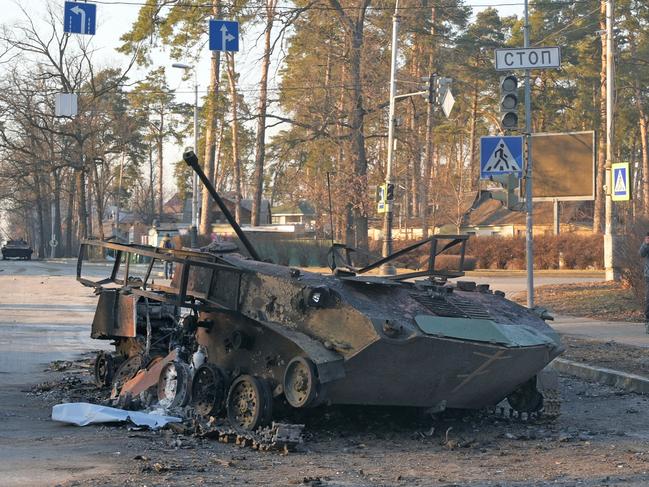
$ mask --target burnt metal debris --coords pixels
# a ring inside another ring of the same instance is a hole
[[[22,239],[9,239],[6,243],[1,249],[2,255],[2,259],[5,260],[12,258],[26,260],[31,260],[33,250],[27,242]]]
[[[239,254],[234,246],[214,245],[200,250],[168,249],[132,244],[92,241],[82,242],[76,276],[83,285],[93,287],[100,298],[92,326],[92,338],[113,340],[115,353],[99,355],[95,366],[96,384],[112,386],[112,397],[124,406],[135,402],[143,406],[158,401],[171,407],[187,407],[203,419],[202,434],[260,445],[295,445],[299,427],[274,422],[273,406],[283,401],[293,408],[311,408],[324,404],[411,406],[438,412],[448,408],[469,409],[494,408],[506,398],[515,414],[531,417],[542,413],[557,414],[556,377],[543,369],[564,350],[558,336],[544,320],[550,317],[542,310],[529,310],[505,298],[504,294],[468,281],[449,282],[449,278],[461,277],[467,235],[435,235],[366,266],[354,266],[354,250],[336,243],[331,249],[332,275],[324,275],[262,261],[201,170],[194,152],[187,152],[183,158],[194,169],[235,230],[250,257]],[[387,277],[367,273],[424,245],[429,247],[427,270]],[[110,275],[98,281],[83,277],[83,264],[90,246],[115,252],[115,261]],[[438,254],[458,246],[460,269],[455,272],[435,268]],[[156,282],[152,273],[162,262],[172,262],[176,270],[171,281]],[[138,277],[131,263],[136,258],[149,260],[145,270]],[[214,426],[227,419],[230,426]]]

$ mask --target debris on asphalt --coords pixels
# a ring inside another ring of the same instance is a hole
[[[138,411],[129,411],[95,404],[85,403],[66,403],[53,406],[52,411],[52,420],[67,423],[74,424],[78,426],[85,426],[90,424],[124,422],[130,422],[138,426],[145,426],[151,429],[156,429],[164,426],[169,423],[175,423],[183,421],[179,417],[159,415]]]

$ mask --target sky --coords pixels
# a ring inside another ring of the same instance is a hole
[[[144,0],[97,0],[97,24],[96,33],[92,40],[92,45],[96,50],[96,59],[104,66],[123,66],[128,62],[128,58],[116,52],[115,48],[120,45],[120,37],[130,29]],[[237,68],[240,73],[240,87],[245,90],[254,89],[259,79],[258,61],[261,55],[261,49],[259,45],[259,32],[252,31],[243,35],[240,41],[240,50],[236,56]],[[38,19],[40,13],[45,11],[45,7],[49,1],[60,8],[62,17],[65,0],[0,0],[3,9],[1,23],[10,26],[25,18],[20,8],[25,9],[33,18]],[[193,79],[182,80],[183,70],[171,68],[171,64],[176,61],[171,59],[168,52],[160,51],[153,55],[154,65],[168,67],[167,74],[170,87],[175,90],[178,102],[193,103]],[[474,7],[474,13],[490,6],[495,6],[502,15],[522,15],[523,9],[522,0],[466,0],[466,4]],[[174,191],[174,182],[172,176],[172,164],[177,161],[182,148],[167,145],[164,152],[166,177],[164,178],[166,196],[171,196]],[[209,51],[205,50],[196,68],[199,91],[204,93],[209,82]],[[270,68],[271,87],[277,84],[278,63],[273,63]],[[136,69],[130,76],[132,80],[142,79],[146,74],[146,70]],[[253,100],[249,98],[250,93],[245,93],[250,104]]]

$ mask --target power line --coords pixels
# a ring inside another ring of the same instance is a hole
[[[523,6],[526,4],[521,1],[513,1],[507,2],[503,2],[490,4],[484,3],[441,3],[437,5],[421,6],[421,5],[399,6],[398,11],[419,10],[429,10],[433,7],[437,9],[452,9],[466,7],[477,8]],[[528,4],[532,7],[551,6],[566,6],[578,4],[587,4],[592,2],[589,0],[539,0]],[[305,10],[336,11],[339,9],[326,5],[314,5],[307,7],[303,7],[287,5],[278,5],[274,7],[276,11],[293,12]],[[163,8],[171,8],[175,7],[212,10],[213,6],[211,3],[195,3],[179,1],[162,7]],[[128,0],[94,0],[94,3],[109,5],[138,6],[148,6],[145,2],[137,0],[130,1]],[[395,6],[382,6],[378,5],[374,6],[370,5],[367,10],[384,11],[393,11]],[[246,6],[244,8],[265,8],[266,4],[256,4],[258,5]],[[354,11],[358,9],[353,7],[341,7],[342,10]],[[228,7],[234,7],[237,5],[232,4],[221,6]]]

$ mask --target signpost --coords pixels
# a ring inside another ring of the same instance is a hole
[[[66,1],[64,8],[64,32],[69,33],[89,35],[95,35],[96,25],[96,4],[83,2]]]
[[[239,23],[235,21],[217,20],[209,20],[209,49],[213,51],[238,52],[239,50]]]
[[[540,47],[536,48],[519,48],[495,49],[495,65],[497,71],[506,71],[520,69],[536,69],[559,68],[561,63],[561,52],[560,47]]]
[[[480,138],[480,175],[481,179],[490,179],[493,175],[511,174],[515,174],[519,179],[522,175],[523,161],[523,136],[489,136]]]
[[[450,86],[446,91],[443,98],[441,106],[446,118],[449,118],[453,107],[455,103],[455,99],[451,91]]]
[[[631,197],[630,170],[629,163],[613,163],[611,166],[612,182],[611,180],[612,193],[611,195],[612,201],[629,201]]]
[[[595,135],[593,131],[553,133],[538,133],[531,135],[534,148],[533,158],[533,178],[534,182],[533,195],[533,202],[548,201],[593,201],[595,197]]]
[[[524,42],[523,48],[501,49],[495,49],[495,70],[502,71],[525,70],[525,127],[524,131],[526,144],[526,161],[524,173],[525,181],[525,193],[529,195],[533,194],[532,175],[532,146],[531,92],[531,69],[559,68],[561,63],[561,52],[559,47],[530,47],[529,0],[524,0],[524,22],[523,26]],[[527,308],[534,308],[533,261],[533,211],[532,198],[526,198],[526,256],[527,278]],[[494,152],[488,155],[497,157]]]
[[[72,117],[77,115],[78,107],[78,98],[77,94],[71,93],[57,93],[55,99],[55,116],[60,117]]]

